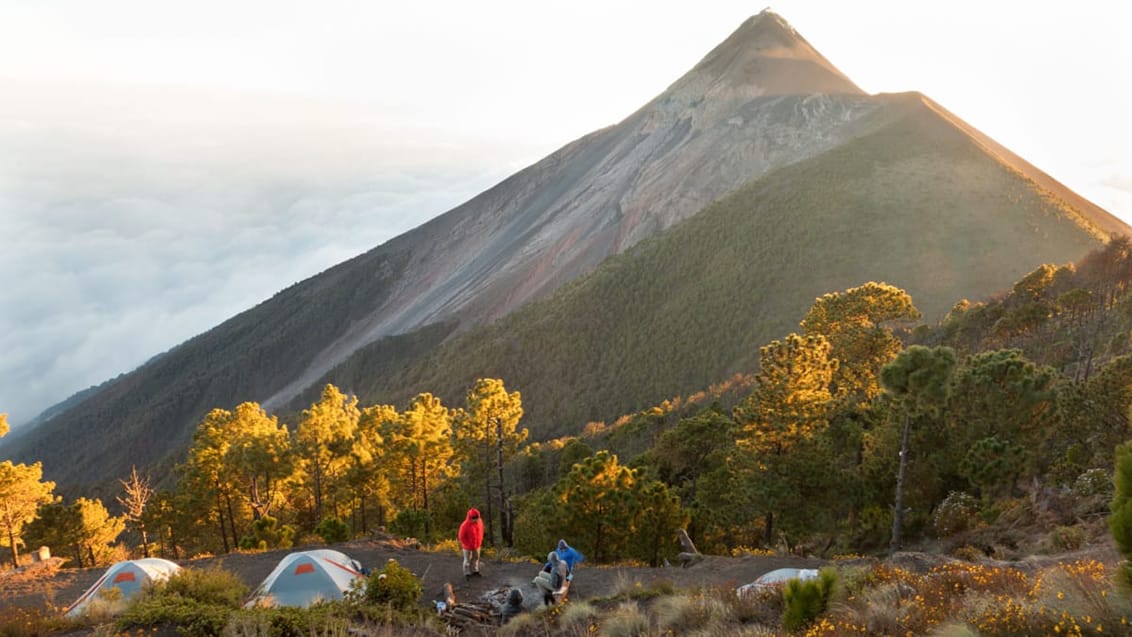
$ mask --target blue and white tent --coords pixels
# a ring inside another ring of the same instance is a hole
[[[320,549],[287,554],[255,590],[245,607],[276,606],[308,607],[320,601],[340,600],[356,581],[360,585],[364,580],[360,564],[339,551]]]
[[[105,574],[78,599],[65,610],[65,617],[79,617],[97,608],[109,614],[113,614],[123,609],[126,601],[138,594],[147,583],[163,581],[180,570],[180,565],[157,557],[119,562],[109,567]]]

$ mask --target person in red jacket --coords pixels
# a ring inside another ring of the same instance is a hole
[[[480,554],[484,531],[483,523],[478,509],[472,508],[467,513],[466,519],[459,528],[458,537],[463,553],[463,571],[466,579],[472,576],[479,576]]]

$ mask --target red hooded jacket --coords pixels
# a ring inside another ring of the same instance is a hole
[[[472,507],[468,512],[465,520],[459,528],[458,537],[461,545],[464,550],[472,550],[479,549],[482,544],[484,530],[483,523],[478,510]]]

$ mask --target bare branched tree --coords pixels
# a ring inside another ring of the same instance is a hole
[[[139,476],[134,465],[131,471],[130,477],[126,480],[120,480],[125,492],[125,496],[117,496],[116,500],[123,508],[126,520],[137,527],[141,535],[143,556],[149,558],[147,531],[146,533],[144,514],[146,506],[155,493],[150,484],[149,476],[143,477]]]

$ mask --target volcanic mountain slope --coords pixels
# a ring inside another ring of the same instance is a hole
[[[577,140],[470,201],[379,247],[279,293],[272,299],[177,347],[7,445],[17,459],[43,459],[47,475],[64,485],[105,480],[127,473],[130,465],[168,461],[188,443],[194,424],[210,409],[253,399],[275,409],[328,378],[374,402],[429,389],[453,402],[468,378],[495,373],[523,391],[535,435],[579,424],[577,417],[612,417],[620,409],[704,386],[732,369],[749,365],[752,349],[789,329],[816,295],[876,278],[907,287],[929,316],[960,298],[992,293],[1041,262],[1076,259],[1122,224],[919,96],[866,96],[777,16],[767,11],[752,18],[669,89],[621,123]],[[552,292],[616,254],[623,255],[550,299]],[[489,326],[534,299],[546,299],[512,320]],[[708,209],[707,222],[695,213],[741,186],[742,190]],[[680,340],[677,356],[655,351]],[[420,359],[446,341],[441,358]],[[628,368],[651,365],[646,378]],[[719,341],[703,344],[700,335],[715,333]]]
[[[922,94],[878,95],[879,109],[869,117],[875,130],[821,155],[778,170],[752,182],[669,231],[644,242],[544,301],[532,303],[490,326],[461,333],[423,358],[402,358],[388,340],[369,346],[322,380],[350,388],[369,402],[399,402],[427,390],[455,403],[478,376],[502,377],[524,395],[525,425],[542,436],[574,434],[586,420],[607,420],[699,390],[738,371],[754,371],[759,347],[794,330],[817,296],[871,281],[886,281],[907,290],[930,322],[940,319],[961,297],[982,298],[1007,288],[1042,262],[1066,263],[1099,246],[1104,232],[1058,194],[1038,184],[1048,178],[1025,163],[1006,163],[1006,150],[955,125],[953,116]],[[1115,219],[1101,218],[1112,230],[1120,229]]]
[[[406,264],[388,298],[318,354],[305,371],[265,401],[269,408],[289,399],[358,348],[383,336],[400,333],[458,316],[464,325],[490,322],[530,300],[542,296],[617,253],[697,212],[711,201],[772,168],[818,154],[855,135],[851,124],[875,107],[862,92],[830,64],[778,16],[767,10],[749,20],[660,96],[622,122],[582,138],[454,210],[388,244],[390,250],[405,255]]]

